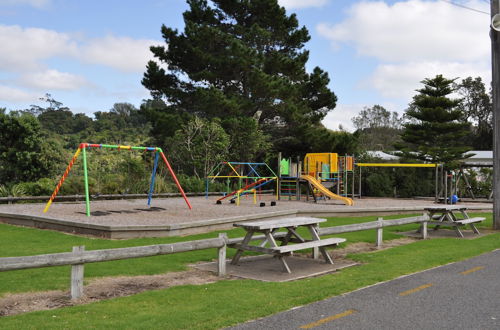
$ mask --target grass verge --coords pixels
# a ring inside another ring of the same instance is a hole
[[[322,299],[407,274],[478,255],[500,247],[500,232],[472,240],[454,239],[436,239],[421,241],[373,253],[349,255],[350,259],[363,263],[359,266],[345,269],[338,273],[287,283],[266,283],[248,280],[222,281],[207,285],[175,287],[86,305],[1,318],[0,327],[4,329],[23,328],[51,329],[66,328],[149,328],[212,329],[228,326]],[[0,256],[7,256],[5,251],[11,243],[10,255],[26,255],[70,250],[72,245],[86,245],[88,249],[119,247],[152,244],[217,236],[215,234],[197,235],[184,238],[144,239],[124,241],[110,241],[75,237],[58,233],[10,226],[0,226],[0,237],[4,243],[0,249]],[[183,269],[187,263],[213,259],[216,251],[207,250],[175,255],[101,263],[86,266],[86,277],[121,275],[151,274]],[[43,269],[0,273],[0,292],[19,292],[67,288],[69,277],[69,266]],[[374,242],[375,230],[337,235],[346,238],[351,242]],[[398,231],[416,230],[417,224],[386,228],[384,239],[400,238]],[[369,221],[373,221],[374,217],[330,219],[325,226]],[[487,217],[487,222],[482,224],[482,228],[491,228],[491,214],[481,214]],[[240,230],[229,231],[230,236],[237,237],[243,235]],[[17,280],[25,284],[17,286]]]

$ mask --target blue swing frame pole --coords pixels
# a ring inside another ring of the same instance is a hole
[[[159,152],[157,151],[156,150],[155,155],[154,164],[152,172],[151,179],[150,187],[148,197],[148,206],[152,205],[151,204],[151,201],[154,190],[155,177],[156,175],[159,157]]]

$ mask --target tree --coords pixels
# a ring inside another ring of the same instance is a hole
[[[75,114],[67,108],[62,108],[60,109],[52,109],[44,110],[38,115],[38,119],[45,130],[58,134],[70,134],[77,133],[91,127],[92,123],[92,119],[84,114]]]
[[[379,127],[389,128],[400,129],[402,124],[398,112],[391,112],[387,110],[382,106],[378,105],[374,105],[372,108],[364,107],[362,111],[355,117],[351,119],[356,129],[361,130],[369,128],[381,128]]]
[[[196,176],[198,178],[205,178],[216,165],[222,161],[227,160],[227,153],[230,141],[229,137],[222,128],[218,119],[210,121],[196,116],[177,131],[174,137],[168,139],[167,142],[169,154],[175,164],[181,165],[184,173]]]
[[[34,181],[49,174],[49,170],[40,157],[42,142],[41,128],[37,118],[29,114],[18,114],[14,113],[8,114],[0,113],[0,182],[5,183],[13,183],[25,181]]]
[[[54,99],[50,93],[46,93],[44,97],[39,98],[39,100],[48,103],[48,107],[44,107],[36,105],[32,105],[29,107],[31,108],[24,111],[32,114],[36,116],[42,114],[46,111],[63,110],[69,110],[68,108],[63,106],[63,103],[58,101]]]
[[[228,118],[221,122],[221,126],[225,128],[226,131],[234,133],[228,134],[230,141],[228,148],[228,150],[232,150],[230,157],[242,162],[250,162],[257,159],[262,159],[266,153],[272,150],[272,144],[269,142],[270,138],[260,129],[256,120],[250,117]]]
[[[99,143],[124,144],[143,144],[149,141],[149,136],[150,126],[143,112],[138,110],[135,106],[129,103],[115,103],[108,113],[99,111],[94,113],[95,119],[92,126],[92,140]]]
[[[154,99],[152,100],[147,100],[140,106],[140,112],[147,120],[151,126],[151,131],[150,131],[154,145],[164,146],[168,138],[174,136],[175,132],[185,123],[187,123],[192,116],[184,112],[179,113],[172,106],[168,106],[162,99]]]
[[[470,124],[461,121],[462,115],[459,106],[460,100],[447,97],[453,92],[453,80],[447,79],[440,75],[431,79],[427,78],[422,81],[424,87],[418,90],[419,94],[415,95],[412,102],[406,112],[406,116],[411,120],[405,124],[402,136],[402,142],[396,145],[404,157],[432,163],[443,163],[450,167],[457,166],[453,162],[467,157],[465,153],[471,149],[466,143],[463,138],[467,135]]]
[[[391,150],[394,148],[394,144],[398,142],[402,126],[402,119],[397,112],[391,112],[379,105],[375,105],[370,108],[366,107],[355,117],[351,119],[359,135],[360,145],[363,150]]]
[[[279,6],[276,0],[214,0],[209,2],[205,0],[188,0],[189,10],[184,13],[185,27],[183,33],[162,25],[163,38],[168,46],[152,46],[151,50],[156,58],[163,66],[153,61],[149,62],[142,82],[154,99],[163,99],[166,105],[163,110],[172,116],[186,113],[207,118],[220,118],[225,131],[231,135],[239,133],[231,130],[229,118],[255,118],[265,134],[270,134],[277,127],[290,129],[280,129],[282,140],[287,137],[297,137],[296,127],[317,125],[336,104],[336,96],[327,86],[330,80],[327,73],[316,66],[310,74],[304,69],[310,53],[303,46],[310,38],[307,28],[299,26],[295,13],[288,17],[284,8]],[[236,154],[244,152],[235,149]]]
[[[491,150],[493,146],[493,112],[491,99],[481,78],[479,77],[473,79],[472,77],[468,77],[454,86],[458,92],[462,97],[459,107],[463,115],[463,120],[471,122],[472,124],[471,138],[474,149],[481,150]]]

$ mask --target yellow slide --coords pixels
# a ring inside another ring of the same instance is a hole
[[[353,205],[353,201],[352,199],[335,194],[321,184],[322,183],[315,178],[309,175],[301,175],[301,179],[307,180],[313,187],[317,189],[324,195],[330,198],[342,201],[346,204],[345,205],[351,206]]]

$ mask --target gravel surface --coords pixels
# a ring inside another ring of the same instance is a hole
[[[47,213],[42,213],[45,205],[40,203],[24,204],[0,205],[0,213],[22,214],[85,223],[114,226],[125,225],[166,225],[212,219],[220,219],[253,214],[259,214],[286,210],[290,211],[299,210],[303,211],[316,210],[334,211],[339,210],[353,210],[367,208],[379,208],[383,209],[434,205],[432,201],[417,199],[401,199],[369,198],[355,199],[354,206],[347,206],[339,201],[333,200],[321,201],[317,203],[302,201],[278,201],[276,206],[271,207],[269,202],[275,199],[270,196],[265,196],[255,205],[251,196],[243,197],[239,206],[225,201],[220,205],[215,205],[216,197],[211,196],[208,200],[204,197],[196,197],[188,198],[193,207],[190,211],[182,198],[173,198],[153,199],[151,207],[147,207],[147,199],[92,201],[90,206],[92,215],[88,218],[85,214],[85,202],[54,202]],[[487,210],[492,208],[492,203],[470,203],[474,206],[484,206]],[[259,207],[259,202],[266,202],[266,207]]]

